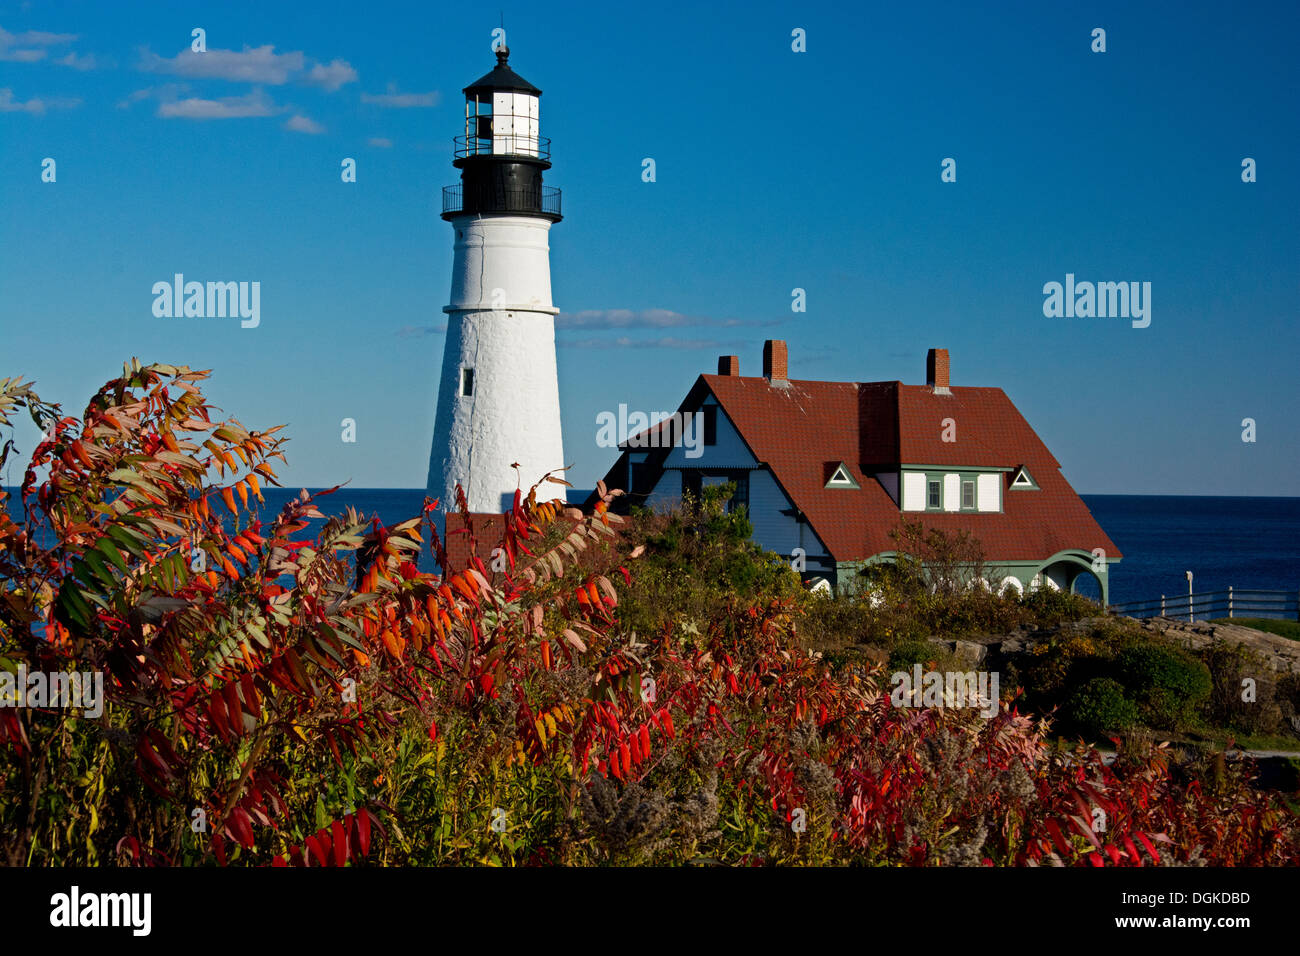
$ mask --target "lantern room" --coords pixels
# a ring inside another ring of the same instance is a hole
[[[443,189],[443,218],[449,221],[465,215],[500,214],[534,216],[555,222],[561,219],[561,190],[543,185],[543,172],[550,168],[550,141],[540,135],[539,104],[541,90],[519,76],[508,65],[509,50],[503,46],[496,51],[497,67],[465,89],[465,134],[455,137],[453,166],[461,170],[461,183]]]
[[[549,156],[549,142],[540,136],[539,109],[540,90],[514,72],[508,65],[509,49],[503,46],[496,51],[497,65],[493,70],[465,89],[466,103],[465,135],[456,139],[456,157],[460,159],[476,156],[496,155],[525,156],[546,160]]]

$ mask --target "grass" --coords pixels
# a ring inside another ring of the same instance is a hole
[[[1300,622],[1280,619],[1254,618],[1234,618],[1214,618],[1211,623],[1231,624],[1269,633],[1300,641]]]
[[[1203,726],[1182,735],[1166,735],[1172,738],[1182,737],[1179,742],[1218,749],[1225,748],[1229,740],[1233,740],[1234,746],[1242,749],[1278,751],[1287,753],[1300,754],[1300,742],[1293,736],[1285,734],[1253,734]]]

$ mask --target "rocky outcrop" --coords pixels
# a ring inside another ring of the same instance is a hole
[[[1103,625],[1113,626],[1117,619],[1145,632],[1165,637],[1197,652],[1219,639],[1233,645],[1240,644],[1259,655],[1274,674],[1300,673],[1300,641],[1232,624],[1201,622],[1192,623],[1166,618],[1135,619],[1094,617],[1050,627],[1031,626],[1013,630],[1007,634],[951,640],[935,637],[930,640],[972,665],[993,664],[1031,651],[1038,644],[1056,637],[1073,633],[1086,634]]]
[[[1193,650],[1199,650],[1219,639],[1232,644],[1242,644],[1262,657],[1273,671],[1279,675],[1291,672],[1300,674],[1300,641],[1232,624],[1218,623],[1191,623],[1163,618],[1141,620],[1138,625],[1145,631],[1161,634],[1168,639],[1175,640]]]

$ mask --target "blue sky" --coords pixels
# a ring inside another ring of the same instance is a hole
[[[950,348],[954,385],[999,385],[1010,395],[1083,493],[1300,495],[1300,391],[1295,387],[1300,274],[1297,4],[1279,3],[903,5],[756,4],[504,5],[512,68],[543,89],[542,128],[554,147],[547,183],[563,188],[565,218],[551,233],[564,442],[576,485],[588,488],[614,458],[594,443],[600,410],[671,410],[720,354],[740,354],[742,374],[759,374],[764,338],[788,340],[792,378],[923,383],[926,348]],[[438,217],[440,187],[457,181],[449,146],[462,125],[462,87],[490,69],[497,12],[472,4],[2,3],[0,33],[0,375],[24,375],[73,412],[130,357],[213,369],[209,397],[252,428],[289,423],[289,484],[412,488],[425,482],[452,260],[451,228]],[[260,281],[262,324],[154,318],[152,286],[179,271],[191,279]],[[1143,330],[1120,318],[1045,318],[1042,286],[1069,273],[1088,281],[1150,281],[1153,321]],[[187,56],[193,27],[205,29],[208,54],[201,67]],[[356,158],[357,183],[340,182],[342,158]],[[1242,158],[1257,160],[1258,182],[1241,182]],[[341,442],[341,419],[357,420],[357,443]],[[957,182],[939,181],[944,157],[957,160]],[[807,313],[790,311],[793,288],[807,290]],[[56,159],[57,182],[41,182],[43,158]],[[1093,28],[1106,29],[1106,53],[1091,52]],[[1257,420],[1257,442],[1240,440],[1245,417]],[[644,157],[656,159],[657,182],[641,181]],[[793,29],[806,30],[807,52],[791,51]],[[35,434],[22,427],[17,444],[29,451]]]

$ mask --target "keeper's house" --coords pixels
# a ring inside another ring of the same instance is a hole
[[[804,550],[806,583],[851,589],[863,568],[895,557],[891,531],[906,519],[949,532],[967,528],[981,542],[986,560],[985,580],[998,591],[1048,587],[1076,591],[1082,578],[1091,575],[1098,586],[1084,589],[1108,602],[1108,568],[1122,556],[1061,473],[1058,462],[1000,388],[950,386],[948,350],[929,351],[925,387],[892,382],[854,383],[788,380],[786,342],[771,339],[764,344],[762,377],[742,377],[737,356],[721,356],[717,375],[701,375],[679,408],[681,414],[703,413],[703,441],[682,442],[679,428],[669,447],[656,447],[662,426],[628,437],[604,483],[629,491],[619,503],[655,506],[678,502],[683,492],[730,481],[738,487],[732,506],[745,506],[754,529],[753,540],[764,548],[788,556]]]

